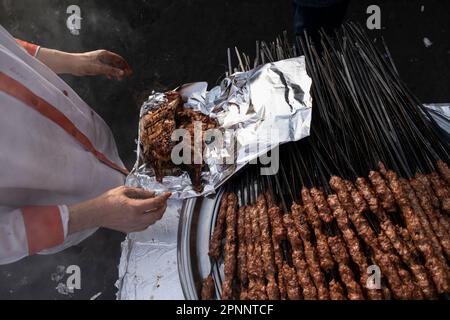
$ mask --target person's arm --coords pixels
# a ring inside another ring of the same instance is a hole
[[[40,206],[38,207],[26,207],[18,208],[13,210],[4,208],[0,209],[0,265],[11,263],[19,260],[29,255],[32,255],[42,250],[62,244],[67,234],[67,228],[64,230],[64,221],[67,226],[68,214],[67,206]]]
[[[156,197],[154,193],[138,189],[124,187],[120,187],[107,192],[97,198],[71,206],[44,206],[26,207],[10,210],[0,209],[0,265],[15,262],[25,257],[63,244],[68,235],[82,231],[99,227],[103,227],[123,232],[131,232],[144,230],[150,225],[161,219],[166,209],[166,201],[170,196],[170,192]]]
[[[124,187],[120,187],[109,191],[97,198],[68,207],[70,215],[68,229],[69,234],[96,227],[103,227],[127,233],[145,230],[149,226],[161,219],[167,207],[167,200],[171,194],[165,193],[159,196],[155,196],[154,193],[140,189]]]
[[[70,74],[78,76],[87,76],[104,75],[111,79],[121,80],[126,77],[132,75],[132,70],[126,61],[120,56],[106,50],[100,50],[83,53],[69,53],[52,49],[44,48],[40,48],[40,49],[36,56],[39,60],[45,64],[57,74]]]
[[[124,58],[119,55],[106,50],[100,50],[83,53],[70,53],[42,47],[16,38],[16,42],[26,50],[31,55],[37,58],[51,69],[58,74],[70,74],[78,76],[87,76],[104,75],[111,79],[121,80],[125,77],[132,75],[132,70]]]

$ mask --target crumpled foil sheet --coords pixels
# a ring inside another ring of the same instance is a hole
[[[182,200],[169,200],[167,209],[162,219],[143,232],[129,233],[121,245],[121,256],[119,266],[119,277],[115,284],[118,289],[117,296],[117,300],[159,300],[184,299],[178,274],[177,255],[177,243],[178,223],[182,204]]]
[[[262,65],[251,71],[236,73],[222,81],[221,85],[207,91],[208,83],[202,82],[183,85],[178,90],[186,103],[183,107],[195,109],[217,120],[224,139],[221,145],[207,144],[204,153],[204,159],[210,171],[201,173],[204,189],[201,194],[194,191],[188,173],[184,172],[178,176],[165,176],[162,183],[157,183],[152,169],[143,160],[139,139],[137,145],[137,161],[126,182],[128,186],[138,187],[158,192],[171,191],[173,198],[184,199],[214,193],[217,188],[249,162],[265,154],[279,145],[291,141],[296,141],[309,136],[312,110],[312,99],[310,94],[311,78],[307,75],[304,56]],[[141,118],[149,109],[158,107],[165,101],[164,93],[155,93],[143,104],[140,114]]]
[[[441,128],[450,134],[450,104],[427,104],[425,105],[435,121]]]

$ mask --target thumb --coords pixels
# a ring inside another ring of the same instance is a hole
[[[150,212],[158,209],[165,206],[168,198],[169,198],[171,194],[170,193],[166,193],[156,197],[145,199],[135,200],[135,206],[140,210],[143,212]]]

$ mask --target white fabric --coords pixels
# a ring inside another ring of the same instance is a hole
[[[27,256],[28,251],[23,219],[20,208],[24,206],[59,205],[65,238],[64,244],[41,252],[45,254],[57,252],[78,243],[93,233],[94,229],[67,236],[69,216],[66,206],[96,197],[108,190],[123,184],[124,180],[123,175],[100,162],[77,141],[58,126],[37,112],[4,92],[0,92],[0,264],[9,263]],[[118,165],[123,166],[118,154],[117,149],[112,133],[105,123],[65,82],[46,66],[26,52],[4,28],[0,26],[0,71],[19,82],[62,112],[74,123],[77,128],[87,136],[97,150],[105,154],[107,158]]]

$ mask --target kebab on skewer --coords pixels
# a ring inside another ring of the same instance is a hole
[[[291,160],[281,159],[281,169],[293,166],[285,161],[298,161],[303,167],[293,179],[299,179],[303,206],[294,203],[289,213],[284,202],[297,201],[290,192],[290,200],[285,201],[282,188],[278,188],[285,212],[281,211],[271,196],[267,198],[267,215],[259,198],[254,205],[259,226],[244,218],[245,225],[250,233],[247,251],[247,267],[249,258],[256,259],[253,252],[262,253],[262,263],[255,264],[253,289],[265,287],[266,295],[270,278],[276,281],[281,299],[307,298],[338,299],[358,299],[366,297],[370,299],[435,299],[449,293],[448,249],[450,194],[448,178],[448,142],[421,105],[409,92],[398,78],[391,61],[386,62],[363,33],[353,25],[346,25],[342,32],[350,41],[343,45],[324,36],[322,57],[308,40],[301,43],[313,82],[312,92],[318,106],[316,115],[313,120],[311,137],[302,142],[286,146]],[[370,264],[378,265],[386,282],[379,291],[367,288],[368,278],[367,271]],[[276,183],[283,182],[289,190],[291,182],[282,175],[275,178]],[[393,171],[378,166],[378,161],[387,162]],[[283,248],[286,239],[290,245],[289,251]],[[272,247],[274,260],[269,259]],[[264,297],[255,293],[253,299]],[[237,212],[250,212],[247,208]],[[269,223],[263,219],[269,215]],[[298,152],[297,144],[303,148]],[[304,180],[304,174],[311,176]]]

